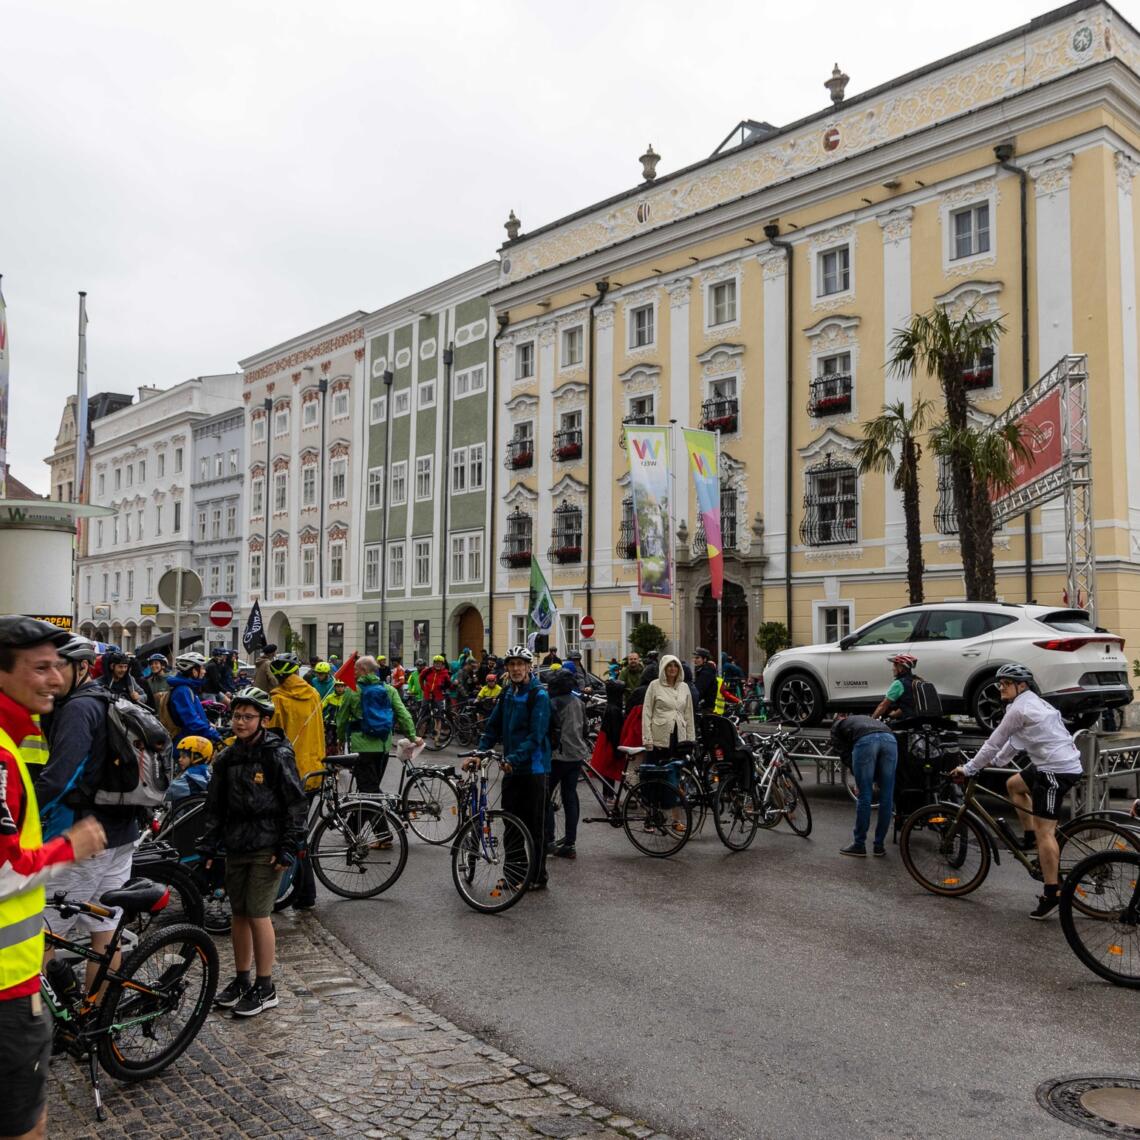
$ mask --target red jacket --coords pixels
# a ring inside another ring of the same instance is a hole
[[[450,670],[445,666],[439,665],[430,667],[421,671],[419,675],[421,689],[425,700],[443,700],[450,680]]]
[[[607,778],[616,780],[621,778],[628,762],[629,754],[621,752],[614,748],[604,733],[599,733],[591,760],[591,766],[601,775]],[[640,747],[642,743],[642,704],[629,710],[622,727],[619,747]]]

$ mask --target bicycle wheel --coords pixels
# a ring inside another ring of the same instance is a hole
[[[679,774],[679,787],[682,795],[688,803],[692,816],[692,831],[695,836],[702,830],[713,797],[707,789],[697,770],[689,764],[683,764]]]
[[[627,836],[637,849],[652,857],[663,858],[676,854],[687,842],[692,831],[692,812],[687,798],[668,781],[650,779],[631,788],[623,804],[622,821]]]
[[[796,779],[787,772],[781,772],[776,778],[777,789],[783,804],[783,815],[791,828],[797,835],[805,838],[810,835],[813,823],[810,805],[803,789]]]
[[[132,877],[146,879],[169,888],[170,898],[166,907],[156,914],[142,913],[133,916],[125,926],[141,939],[149,930],[182,923],[202,926],[205,919],[205,906],[203,896],[190,867],[174,861],[157,861],[148,863],[133,862],[132,867]]]
[[[454,738],[461,747],[472,747],[477,743],[479,736],[479,727],[474,718],[470,714],[465,713],[456,715],[454,721]]]
[[[374,800],[350,800],[342,803],[336,816],[320,822],[309,846],[309,855],[316,877],[332,892],[345,898],[368,898],[382,893],[397,881],[405,868],[408,848],[407,837],[399,819]]]
[[[450,743],[453,731],[452,719],[446,714],[442,714],[438,717],[439,723],[439,730],[437,735],[435,727],[436,717],[429,713],[425,713],[420,719],[416,729],[417,733],[424,741],[428,751],[439,751]]]
[[[969,816],[965,816],[954,827],[955,811],[941,805],[932,805],[920,809],[908,816],[899,835],[899,848],[904,865],[916,882],[933,893],[945,896],[962,896],[975,890],[984,880],[990,868],[991,857],[989,840],[981,825]]]
[[[1075,867],[1090,856],[1104,851],[1121,853],[1140,850],[1136,834],[1112,822],[1097,818],[1076,818],[1057,828],[1057,838],[1060,849],[1060,881],[1064,882]],[[1074,889],[1072,903],[1079,912],[1093,918],[1104,917],[1104,907],[1113,905],[1111,897],[1097,890],[1095,880],[1078,884]]]
[[[858,789],[852,772],[848,768],[845,771],[845,787],[853,801],[858,801]],[[877,783],[873,784],[872,800],[872,809],[877,811],[879,804],[879,787]]]
[[[101,1004],[97,1053],[101,1066],[119,1080],[138,1080],[153,1076],[171,1064],[193,1041],[210,1011],[218,980],[218,954],[211,937],[201,928],[184,924],[154,929],[127,958],[119,972],[123,980],[110,982]]]
[[[1099,976],[1118,985],[1140,989],[1140,853],[1133,851],[1104,850],[1078,862],[1065,879],[1061,889],[1059,910],[1062,928],[1069,946],[1084,965]],[[1096,897],[1098,909],[1096,919],[1075,913],[1077,898],[1083,889],[1086,897]]]
[[[713,815],[717,834],[723,844],[732,851],[742,851],[748,848],[754,840],[758,827],[760,808],[755,789],[735,776],[727,776],[718,786]]]
[[[438,845],[451,841],[458,830],[460,819],[460,798],[458,789],[452,781],[440,773],[420,772],[407,783],[400,803],[400,813],[415,834],[428,843]]]
[[[499,913],[515,905],[526,891],[535,862],[533,842],[525,826],[516,815],[497,810],[467,819],[452,844],[451,863],[453,882],[460,896],[467,905],[482,913]]]

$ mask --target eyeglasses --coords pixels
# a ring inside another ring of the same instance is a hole
[[[238,721],[246,721],[259,720],[261,715],[258,713],[239,713],[241,712],[231,714],[231,722]]]

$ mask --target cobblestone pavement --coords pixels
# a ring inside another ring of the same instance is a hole
[[[211,1015],[194,1045],[164,1075],[136,1084],[122,1084],[102,1074],[107,1123],[96,1125],[85,1067],[63,1056],[53,1058],[49,1097],[49,1135],[98,1138],[267,1137],[289,1140],[337,1136],[434,1138],[561,1138],[669,1140],[645,1124],[616,1114],[467,1033],[386,983],[310,915],[285,914],[277,916],[278,962],[274,975],[281,1001],[279,1008],[243,1022],[219,1011]],[[222,983],[228,980],[229,950],[222,948]]]

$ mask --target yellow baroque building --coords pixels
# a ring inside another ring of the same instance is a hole
[[[864,423],[891,401],[941,397],[933,378],[899,379],[883,367],[894,330],[933,305],[1003,317],[1007,330],[992,359],[977,360],[969,376],[980,417],[996,415],[1067,353],[1088,354],[1098,622],[1140,646],[1140,389],[1138,379],[1136,172],[1140,169],[1140,36],[1111,6],[1085,2],[1067,6],[988,42],[848,99],[838,74],[829,108],[783,128],[745,121],[734,144],[683,170],[653,178],[654,154],[646,155],[645,181],[634,189],[528,233],[509,223],[493,304],[497,312],[495,578],[492,645],[500,647],[523,639],[531,552],[543,564],[561,615],[554,643],[565,651],[577,642],[579,618],[589,612],[597,624],[595,660],[625,653],[631,625],[647,618],[662,626],[684,653],[715,639],[716,622],[695,502],[680,454],[675,604],[638,597],[623,422],[708,426],[720,432],[725,549],[724,647],[755,672],[760,664],[753,637],[761,621],[783,621],[796,644],[833,638],[907,600],[903,508],[887,477],[857,474],[852,453]],[[1066,560],[1065,515],[1059,500],[1003,527],[995,538],[999,597],[1063,605]],[[923,459],[922,512],[927,601],[965,596],[952,503],[930,452]]]

